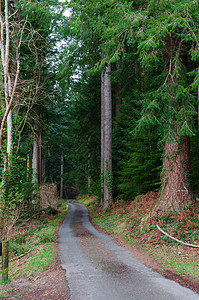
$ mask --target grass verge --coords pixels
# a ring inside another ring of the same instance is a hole
[[[10,239],[9,244],[9,254],[10,258],[9,267],[9,280],[13,280],[20,276],[23,276],[27,278],[34,276],[35,273],[40,272],[44,269],[49,266],[49,264],[55,260],[55,244],[56,238],[55,231],[58,225],[63,219],[67,212],[69,207],[64,201],[59,202],[59,208],[56,213],[56,215],[52,215],[47,214],[39,220],[33,220],[22,227],[18,227],[15,232],[14,236]],[[0,298],[3,297],[0,293]],[[55,210],[53,213],[55,214]],[[2,284],[1,280],[0,284]]]
[[[134,201],[127,203],[121,201],[115,202],[108,211],[103,212],[96,201],[90,197],[87,200],[83,199],[83,203],[87,205],[94,223],[108,232],[124,237],[127,243],[132,244],[139,248],[161,264],[165,266],[170,270],[180,275],[190,279],[194,282],[199,282],[199,262],[198,258],[199,252],[199,248],[193,248],[185,246],[165,236],[157,229],[156,225],[159,225],[163,229],[174,237],[184,242],[199,245],[199,212],[198,207],[190,207],[180,213],[176,213],[160,217],[154,217],[151,213],[154,209],[157,199],[157,194],[150,192],[143,196],[140,196]],[[78,202],[82,202],[80,198]]]

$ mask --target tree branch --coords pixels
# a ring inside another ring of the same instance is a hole
[[[178,239],[173,237],[164,231],[157,225],[156,225],[159,231],[170,238],[184,245],[191,247],[199,248],[199,245],[197,245],[186,243],[182,241],[178,240]]]

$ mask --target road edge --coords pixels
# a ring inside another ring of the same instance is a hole
[[[190,289],[195,292],[199,294],[199,284],[187,277],[186,278],[178,274],[177,274],[156,260],[154,260],[154,258],[148,254],[144,252],[138,247],[134,245],[127,244],[124,237],[119,236],[113,233],[108,232],[104,229],[97,225],[96,225],[92,219],[90,212],[87,206],[83,205],[87,207],[89,220],[94,227],[99,231],[105,233],[113,238],[118,245],[123,247],[131,253],[142,263],[146,266],[159,273],[166,278],[174,281],[178,283],[182,286]]]

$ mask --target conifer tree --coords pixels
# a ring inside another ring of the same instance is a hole
[[[133,168],[141,171],[143,164],[146,168],[146,172],[142,174],[147,186],[158,183],[156,175],[153,183],[148,181],[150,166],[154,172],[159,172],[160,154],[157,146],[152,149],[149,144],[159,144],[159,136],[164,146],[162,181],[162,189],[157,211],[161,212],[178,211],[195,201],[191,189],[189,147],[189,138],[194,135],[196,115],[198,79],[197,59],[198,61],[198,9],[194,1],[163,1],[159,0],[137,1],[89,1],[83,2],[79,1],[71,1],[69,5],[73,14],[69,22],[71,46],[67,48],[68,56],[67,74],[71,77],[71,70],[78,65],[79,77],[85,69],[91,69],[100,70],[109,64],[120,62],[119,69],[125,73],[127,68],[125,61],[129,58],[129,64],[133,65],[132,71],[133,83],[129,81],[127,72],[123,78],[124,83],[119,93],[122,98],[127,99],[126,104],[132,103],[132,110],[136,111],[135,122],[125,125],[125,109],[116,123],[120,124],[121,130],[128,128],[131,138],[127,139],[128,143],[122,143],[122,150],[120,151],[114,140],[115,153],[114,166],[116,177],[120,176],[120,181],[127,175],[129,162]],[[148,154],[143,163],[142,154],[139,150],[142,143]],[[120,154],[122,158],[121,165],[116,163]],[[136,173],[132,171],[132,179],[135,178],[134,186],[136,181]],[[142,138],[134,133],[138,131],[142,133]],[[141,182],[138,180],[141,189],[136,189],[140,192],[143,188]],[[118,136],[118,142],[123,140]],[[139,105],[135,102],[139,98]],[[140,162],[136,166],[136,159]],[[125,187],[125,181],[121,186]],[[152,156],[156,157],[154,162]],[[104,165],[101,158],[102,167]],[[151,134],[152,129],[155,133]]]
[[[150,1],[147,10],[147,20],[143,26],[143,30],[140,34],[140,46],[143,66],[150,68],[154,62],[158,64],[161,60],[164,67],[163,72],[163,80],[158,90],[152,92],[148,105],[143,113],[143,118],[146,117],[148,112],[152,118],[154,111],[159,123],[162,127],[162,131],[164,140],[164,155],[162,177],[162,187],[161,194],[157,208],[157,212],[179,211],[188,205],[193,203],[194,199],[190,187],[190,154],[189,137],[193,135],[193,117],[196,112],[194,106],[195,99],[190,88],[190,83],[193,86],[195,80],[189,82],[188,73],[190,71],[189,61],[195,59],[197,54],[197,24],[198,20],[197,9],[193,1],[178,1],[172,2]]]

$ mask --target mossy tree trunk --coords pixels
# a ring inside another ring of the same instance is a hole
[[[163,167],[162,176],[162,188],[160,197],[158,205],[156,211],[162,213],[168,213],[172,211],[178,212],[185,208],[189,205],[194,201],[192,194],[190,190],[190,153],[190,140],[188,136],[180,136],[176,133],[175,141],[165,142],[164,153]]]

